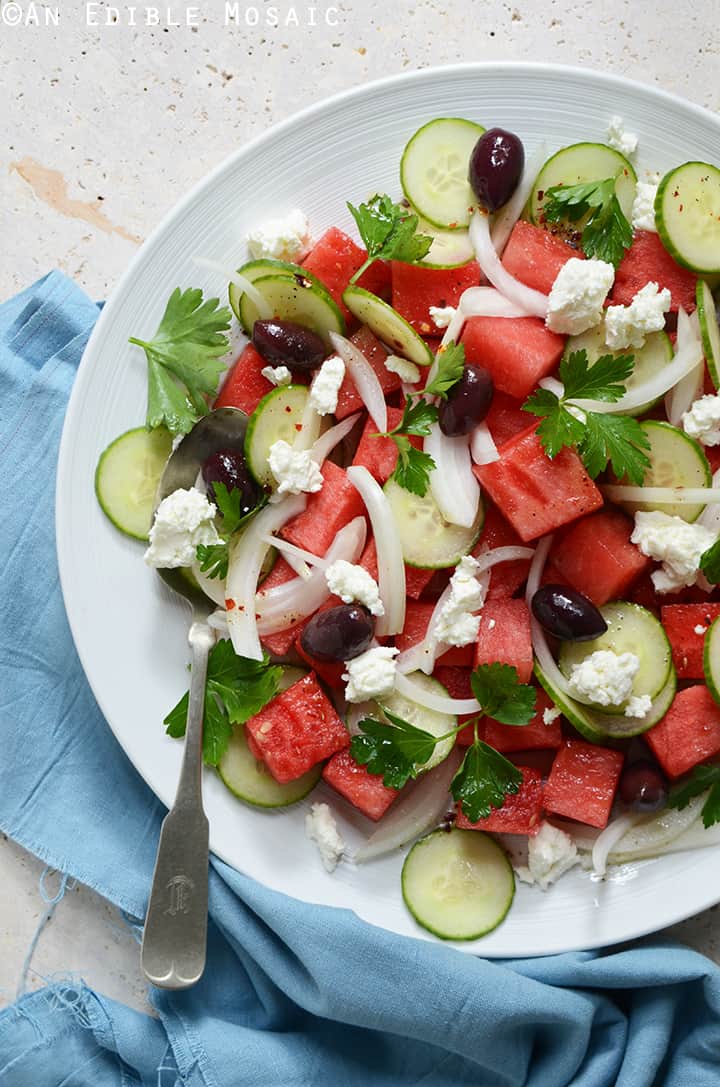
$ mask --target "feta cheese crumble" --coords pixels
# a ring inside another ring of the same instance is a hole
[[[556,720],[561,716],[561,712],[559,708],[555,706],[544,708],[543,715],[543,722],[546,726],[550,726]]]
[[[612,264],[599,260],[583,260],[571,257],[561,268],[550,291],[546,321],[547,327],[555,332],[573,335],[579,334],[598,324],[602,317],[603,304],[614,281],[615,270]]]
[[[456,311],[455,307],[449,306],[438,307],[436,306],[429,306],[429,314],[431,319],[437,329],[446,329],[449,325],[455,315]]]
[[[643,554],[662,564],[661,569],[653,572],[651,576],[656,592],[667,593],[695,584],[701,557],[716,541],[716,533],[698,523],[689,523],[676,516],[671,516],[659,511],[638,511],[635,515],[635,525],[630,541],[637,545]]]
[[[395,355],[389,355],[385,360],[385,367],[389,372],[397,374],[403,383],[408,384],[415,384],[420,380],[421,374],[419,369],[415,364],[410,361]]]
[[[478,638],[480,615],[472,614],[482,608],[487,588],[477,580],[478,561],[471,556],[464,556],[456,567],[449,584],[450,591],[435,620],[433,635],[439,641],[451,646],[464,646],[472,643]]]
[[[334,413],[337,407],[338,394],[345,376],[345,363],[339,356],[335,355],[326,359],[313,380],[310,392],[310,402],[318,414],[322,416]]]
[[[396,671],[395,657],[399,651],[396,647],[378,646],[369,649],[354,659],[345,662],[346,673],[341,677],[347,682],[345,697],[347,702],[357,703],[372,699],[377,699],[390,694],[394,687]]]
[[[149,545],[143,558],[148,565],[157,568],[174,568],[191,566],[196,557],[196,548],[200,545],[209,546],[218,543],[220,538],[214,523],[216,508],[201,491],[193,487],[189,489],[177,489],[165,498],[158,507],[149,535]]]
[[[720,395],[714,395],[708,394],[701,397],[692,404],[689,410],[684,413],[681,420],[683,429],[687,435],[699,441],[704,445],[712,447],[720,445]]]
[[[605,343],[612,350],[622,350],[630,347],[639,348],[644,345],[646,337],[651,333],[664,329],[665,315],[671,306],[671,293],[666,287],[660,291],[657,282],[649,282],[635,294],[629,306],[614,305],[607,308],[605,316]]]
[[[289,262],[297,263],[307,254],[312,244],[308,219],[300,209],[294,209],[283,217],[269,219],[250,232],[247,238],[248,246],[251,256],[256,259],[276,259]]]
[[[638,137],[634,132],[626,131],[623,118],[618,115],[613,115],[610,120],[607,130],[607,142],[609,146],[626,156],[630,156],[637,150],[638,142]]]
[[[361,566],[353,564],[345,560],[336,560],[325,570],[325,576],[328,588],[332,594],[339,597],[344,603],[348,604],[354,601],[366,606],[373,616],[381,616],[385,614],[385,609],[379,595],[378,585],[369,573]]]
[[[263,376],[275,386],[285,386],[290,384],[292,380],[292,375],[288,367],[282,365],[277,367],[269,366],[262,368],[261,375]]]
[[[643,719],[652,708],[652,700],[648,694],[640,696],[631,696],[625,709],[625,716],[630,718]]]
[[[638,180],[631,213],[631,225],[635,231],[649,231],[656,232],[654,204],[658,189],[659,175],[656,180],[644,182]]]
[[[305,819],[306,836],[316,843],[323,864],[328,872],[333,872],[342,856],[345,849],[345,843],[338,830],[336,821],[327,803],[313,803],[310,810]]]
[[[704,636],[707,630],[706,626],[699,624],[694,627],[694,633],[699,636]]]
[[[618,705],[624,702],[631,694],[634,679],[640,667],[640,660],[636,654],[628,652],[617,654],[611,650],[596,650],[583,660],[573,666],[568,682],[571,692],[575,695],[602,706]]]
[[[283,440],[279,440],[271,445],[268,456],[268,462],[271,472],[278,484],[277,494],[281,496],[285,494],[315,493],[322,488],[323,478],[319,466],[313,459],[309,450],[295,451],[290,444]]]
[[[516,870],[519,879],[524,882],[537,885],[543,890],[556,881],[566,872],[580,861],[576,844],[568,834],[544,820],[536,836],[528,838],[528,866],[519,866]]]

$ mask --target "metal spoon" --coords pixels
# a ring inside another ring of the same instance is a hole
[[[162,825],[141,950],[142,968],[149,981],[156,986],[168,989],[187,989],[199,980],[205,968],[207,927],[209,838],[208,823],[202,800],[202,744],[204,701],[208,656],[216,638],[206,619],[216,606],[177,569],[158,569],[158,573],[170,588],[189,602],[192,608],[192,619],[188,639],[191,649],[191,677],[183,762],[174,803]],[[224,448],[242,449],[247,422],[245,413],[235,408],[221,408],[203,417],[183,439],[169,459],[157,489],[155,511],[163,499],[177,489],[193,487],[203,462],[213,453]]]

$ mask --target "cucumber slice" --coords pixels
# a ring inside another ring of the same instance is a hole
[[[569,186],[584,182],[597,181],[616,176],[615,191],[624,214],[630,221],[637,179],[633,166],[621,153],[603,144],[584,142],[563,148],[548,159],[540,171],[532,188],[527,208],[530,220],[537,225],[544,224],[543,209],[548,189],[557,185]],[[582,228],[583,220],[568,225],[574,234]]]
[[[301,266],[292,263],[270,258],[263,258],[250,261],[238,269],[238,273],[254,284],[256,280],[269,276],[282,276],[289,279],[297,278],[309,281],[325,289],[317,278]],[[232,283],[228,287],[229,302],[236,317],[240,320],[240,303],[243,293],[239,287]]]
[[[113,441],[100,456],[95,475],[95,492],[101,508],[110,521],[123,533],[135,539],[148,540],[158,484],[172,448],[172,436],[163,426],[149,431],[143,426],[125,432]]]
[[[309,395],[307,387],[298,385],[290,385],[274,389],[263,397],[248,420],[244,446],[245,457],[250,471],[259,484],[275,489],[277,484],[269,468],[268,459],[270,448],[276,441],[283,440],[292,445],[297,436]]]
[[[673,356],[672,342],[664,331],[649,334],[643,347],[633,350],[634,358],[634,371],[625,383],[628,392],[644,383],[663,369],[671,360]],[[600,324],[579,335],[571,336],[567,341],[564,354],[565,359],[574,351],[585,350],[590,364],[594,364],[601,355],[621,356],[623,351],[611,352],[605,344],[605,330],[604,321]],[[647,412],[658,400],[654,400],[634,409],[616,413],[634,416],[639,416]]]
[[[476,521],[470,528],[454,525],[444,520],[429,488],[425,496],[421,497],[406,490],[391,478],[385,484],[384,489],[400,539],[404,559],[409,565],[429,569],[438,569],[453,566],[472,549],[479,536],[484,519],[484,507],[481,499]]]
[[[429,366],[433,360],[433,355],[430,349],[404,318],[386,302],[370,292],[355,285],[351,285],[343,292],[343,301],[352,314],[362,323],[368,326],[373,333],[392,349],[393,353],[401,355],[419,366]]]
[[[515,883],[513,869],[505,852],[495,840],[482,831],[455,829],[448,832],[439,829],[416,843],[408,854],[402,869],[402,893],[407,908],[421,926],[442,939],[463,940],[477,939],[496,928],[506,916],[514,899]]]
[[[403,152],[400,168],[400,179],[403,192],[415,211],[432,225],[444,230],[468,227],[476,199],[468,180],[470,157],[477,142],[486,130],[480,124],[461,118],[438,118],[425,124],[410,139]]]
[[[665,247],[679,264],[702,275],[720,273],[720,170],[714,166],[697,161],[686,163],[667,173],[661,180],[655,200],[655,215],[658,232]]]
[[[720,388],[720,331],[715,300],[709,284],[703,280],[699,280],[696,289],[696,303],[704,354],[710,375],[716,390]]]
[[[640,423],[650,442],[650,451],[646,450],[651,465],[645,474],[643,485],[649,487],[710,487],[712,483],[712,472],[704,450],[700,444],[680,429],[666,422],[648,420]],[[703,504],[696,505],[681,503],[622,502],[623,506],[631,513],[640,510],[657,510],[672,516],[678,516],[689,522],[695,521],[704,508]]]
[[[610,650],[618,654],[629,652],[636,654],[640,661],[640,667],[633,682],[632,695],[640,697],[646,695],[654,700],[667,684],[672,668],[671,648],[665,631],[658,619],[649,611],[635,603],[617,602],[605,605],[599,609],[609,629],[599,638],[584,642],[563,642],[560,647],[558,666],[565,677],[569,678],[573,668],[593,653],[600,650]],[[627,703],[610,706],[602,706],[576,696],[576,701],[588,703],[598,714],[615,714],[622,713]],[[632,727],[633,719],[627,719]]]
[[[406,721],[436,736],[441,736],[455,728],[457,724],[456,716],[431,710],[414,702],[395,691],[383,699],[382,706],[377,709],[382,714],[382,707],[387,708],[392,713]],[[455,736],[448,738],[437,744],[429,760],[421,766],[424,771],[429,770],[446,759],[454,745]],[[448,694],[447,690],[437,680],[419,671],[411,674],[412,681],[425,690],[442,695]]]
[[[345,334],[345,323],[341,311],[328,292],[317,281],[306,276],[293,276],[277,273],[258,277],[253,284],[266,300],[276,318],[297,322],[313,330],[327,340],[329,331]],[[258,309],[246,294],[242,294],[239,301],[237,315],[243,330],[251,336],[254,324],[258,317]]]
[[[423,267],[434,268],[452,268],[462,266],[475,259],[474,249],[469,239],[469,233],[465,230],[441,230],[422,218],[418,222],[417,233],[432,237],[433,243],[427,255],[420,263]]]
[[[704,654],[703,658],[705,679],[709,690],[714,700],[720,705],[720,615],[712,621],[706,632],[704,639]]]

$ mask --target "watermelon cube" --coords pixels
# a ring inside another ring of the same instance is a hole
[[[513,726],[500,723],[489,717],[484,718],[484,741],[502,753],[533,750],[558,749],[562,743],[560,719],[556,718],[549,724],[544,723],[543,713],[554,706],[552,701],[543,690],[537,690],[536,714],[526,726]]]
[[[350,338],[352,342],[365,357],[377,376],[386,396],[400,388],[401,384],[399,376],[387,370],[384,363],[389,354],[382,344],[366,326],[361,326]],[[350,376],[347,372],[339,391],[335,417],[340,420],[362,409],[364,404]]]
[[[416,568],[405,564],[406,595],[416,601],[421,595],[437,572],[433,569]],[[372,537],[367,544],[359,563],[377,582],[378,578],[377,552],[374,537]]]
[[[482,534],[472,553],[476,558],[485,551],[507,546],[521,546],[522,542],[513,528],[492,503],[486,503]],[[529,572],[530,560],[519,559],[501,563],[491,568],[489,585],[487,596],[488,601],[496,598],[513,596],[525,581]]]
[[[673,779],[683,774],[699,763],[720,753],[720,707],[713,699],[705,684],[691,686],[678,692],[668,712],[661,721],[643,735],[667,775]]]
[[[253,412],[262,398],[275,387],[260,372],[269,365],[252,344],[248,344],[228,373],[214,405],[215,408],[228,407],[238,408],[249,414]]]
[[[478,637],[475,648],[475,665],[498,662],[510,665],[517,669],[519,680],[524,683],[528,682],[532,674],[533,664],[533,653],[530,629],[530,614],[524,599],[499,598],[487,601],[482,611]]]
[[[396,468],[398,456],[398,448],[392,439],[378,436],[377,424],[368,416],[352,464],[364,466],[379,483],[384,484]],[[399,424],[403,413],[399,408],[387,407],[387,426],[390,431]],[[422,448],[422,438],[411,436],[410,441],[417,448]]]
[[[502,445],[519,433],[527,429],[530,422],[534,417],[529,413],[522,411],[522,401],[503,392],[496,388],[494,392],[492,402],[485,420],[492,437],[497,446]]]
[[[469,287],[479,285],[481,280],[480,268],[475,261],[455,268],[435,268],[392,261],[392,306],[423,336],[437,334],[437,329],[430,316],[429,307],[457,306],[461,295]]]
[[[377,821],[383,816],[398,794],[398,790],[385,785],[381,775],[373,774],[355,761],[348,750],[344,749],[333,756],[325,766],[322,775],[325,781],[370,819]]]
[[[559,750],[554,760],[544,791],[544,807],[546,811],[599,828],[606,827],[623,763],[623,753],[578,740],[567,740]]]
[[[430,620],[435,607],[435,601],[408,601],[406,608],[406,614],[404,628],[396,637],[395,642],[396,647],[402,652],[419,643],[425,637]],[[439,663],[452,666],[465,667],[470,667],[473,661],[474,645],[450,648],[437,659]]]
[[[709,602],[696,604],[677,604],[661,606],[661,620],[671,646],[674,665],[679,679],[704,679],[703,661],[705,634],[710,624],[720,613],[720,603]]]
[[[547,229],[535,226],[527,221],[519,220],[515,225],[503,252],[502,263],[508,272],[522,283],[548,295],[560,270],[570,258],[584,258],[584,254]]]
[[[483,466],[475,466],[474,471],[482,486],[525,542],[535,539],[603,506],[602,495],[587,473],[577,453],[571,448],[563,448],[552,461],[548,458],[537,436],[534,425],[501,447],[499,460]]]
[[[463,699],[474,697],[470,682],[471,668],[443,664],[437,664],[432,674],[435,679],[445,687],[448,693],[452,698]],[[457,734],[457,743],[461,746],[469,746],[473,741],[473,728],[471,724]],[[458,715],[459,724],[475,716],[474,714]],[[483,738],[482,722],[479,722],[479,737]]]
[[[611,297],[612,304],[629,305],[635,294],[649,282],[656,282],[660,289],[667,288],[671,294],[671,311],[676,313],[680,307],[691,313],[696,307],[696,286],[697,278],[692,272],[679,266],[665,249],[658,234],[654,232],[641,231],[636,233],[632,245],[626,252],[616,271]]]
[[[348,746],[350,736],[331,703],[320,687],[314,674],[309,673],[275,698],[258,714],[246,723],[246,732],[253,742],[253,751],[258,753],[275,779],[282,783],[297,779],[315,765]]]
[[[303,267],[322,282],[341,310],[346,320],[352,319],[342,300],[342,295],[348,284],[351,277],[364,262],[368,253],[351,238],[337,227],[331,227],[318,240],[302,263]],[[390,282],[390,268],[381,261],[377,261],[367,269],[359,281],[359,285],[372,292],[387,298]]]
[[[551,554],[551,560],[561,575],[561,579],[590,598],[599,607],[611,600],[622,598],[629,588],[651,564],[651,560],[642,554],[637,546],[630,542],[634,522],[617,508],[605,508],[577,521],[568,528],[554,545]]]
[[[518,399],[524,399],[534,390],[540,379],[549,376],[557,368],[564,349],[565,339],[547,328],[542,320],[536,317],[510,318],[482,316],[468,318],[461,337],[467,361],[483,365],[491,374],[496,388]]]
[[[542,816],[543,798],[542,776],[538,770],[530,767],[521,766],[523,780],[517,794],[508,794],[502,807],[492,810],[489,816],[473,823],[466,817],[460,804],[457,809],[456,827],[463,829],[534,836],[540,828]]]
[[[279,533],[287,540],[317,555],[323,555],[327,550],[341,528],[358,516],[363,516],[365,512],[364,504],[358,492],[348,479],[345,471],[327,459],[322,466],[323,485],[320,491],[310,494],[304,511],[287,522]]]
[[[300,621],[285,630],[261,636],[261,641],[265,648],[272,654],[276,656],[285,656],[289,651],[304,623]],[[260,586],[261,593],[285,583],[297,577],[296,573],[282,557],[278,557],[269,573]]]

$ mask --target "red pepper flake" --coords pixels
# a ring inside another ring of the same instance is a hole
[[[284,409],[286,413],[291,413],[292,411],[292,407],[288,405],[286,405],[285,409]]]
[[[236,601],[230,597],[225,600],[225,606],[227,611],[230,611],[237,607]]]
[[[295,425],[295,429],[298,433],[299,432],[302,430],[302,424],[300,423],[296,423]]]

